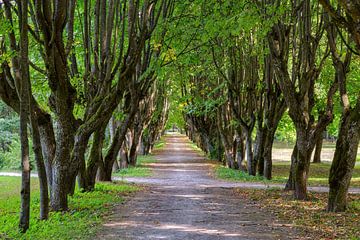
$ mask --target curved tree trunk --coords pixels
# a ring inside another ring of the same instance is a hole
[[[103,157],[102,153],[103,145],[105,138],[105,133],[106,125],[102,127],[93,134],[93,143],[91,148],[88,162],[86,171],[87,173],[86,185],[82,187],[87,191],[90,191],[94,189],[95,185],[96,176],[98,169],[99,164],[103,161]]]
[[[321,163],[321,154],[323,142],[323,138],[322,136],[320,137],[316,140],[315,152],[314,153],[313,159],[313,163]]]
[[[327,210],[333,212],[345,211],[347,208],[347,194],[356,160],[360,136],[360,97],[358,100],[358,106],[350,112],[342,116],[341,124],[337,142],[336,143],[336,149],[330,171],[329,180],[329,188],[330,186]]]
[[[114,163],[115,162],[122,144],[124,142],[127,131],[129,127],[132,123],[134,119],[136,112],[135,108],[131,110],[131,111],[124,121],[120,125],[117,129],[115,134],[114,139],[104,159],[103,168],[99,173],[98,177],[100,181],[111,181],[112,172],[112,168]]]

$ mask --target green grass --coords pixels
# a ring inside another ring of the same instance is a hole
[[[204,154],[205,154],[202,150],[202,149],[198,147],[195,143],[191,142],[190,143],[190,147],[195,151],[203,155]]]
[[[223,166],[217,166],[215,169],[215,174],[217,178],[233,181],[257,182],[276,183],[286,183],[288,176],[290,167],[290,163],[284,162],[286,163],[280,162],[273,164],[273,173],[272,171],[273,179],[271,180],[267,180],[262,177],[258,176],[250,176],[246,173],[241,171],[227,168]],[[323,163],[319,164],[311,164],[310,169],[308,183],[312,186],[327,186],[328,182],[328,177],[331,165],[330,163]],[[351,184],[352,187],[360,187],[360,166],[358,165],[354,168]]]
[[[94,236],[107,212],[113,205],[123,201],[122,195],[138,190],[138,188],[132,185],[121,183],[97,183],[94,191],[87,193],[76,192],[73,197],[69,197],[69,205],[70,211],[63,213],[50,213],[49,220],[45,221],[38,220],[39,212],[39,190],[37,178],[31,178],[31,185],[32,189],[31,194],[31,210],[30,229],[24,234],[19,234],[18,229],[20,198],[20,183],[21,179],[18,177],[0,177],[0,239],[80,239],[89,239]]]
[[[150,168],[146,166],[148,165],[146,164],[155,163],[156,161],[156,159],[151,155],[146,155],[144,156],[138,156],[137,160],[137,164],[136,167],[130,167],[122,169],[121,169],[117,172],[113,174],[114,176],[123,177],[148,177],[152,175],[152,172]]]
[[[256,176],[251,176],[249,175],[245,172],[228,168],[223,166],[217,166],[215,169],[216,176],[221,179],[236,181],[240,181],[257,182],[267,182],[269,181],[263,178],[264,177]]]
[[[150,169],[149,168],[139,167],[130,167],[122,169],[117,172],[113,174],[114,176],[123,177],[148,177],[152,174]]]
[[[138,156],[137,162],[137,166],[144,167],[144,165],[151,163],[156,163],[157,161],[154,157],[153,155],[141,155],[143,156]]]
[[[154,149],[159,149],[163,148],[166,144],[165,139],[164,141],[163,136],[161,139],[157,141],[154,145]]]

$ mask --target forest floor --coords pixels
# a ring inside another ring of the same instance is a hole
[[[158,162],[147,165],[153,170],[153,177],[147,178],[128,178],[128,180],[145,184],[145,190],[137,193],[128,199],[125,204],[119,205],[109,217],[102,229],[98,234],[98,239],[211,239],[299,239],[297,231],[294,226],[287,221],[280,221],[270,210],[262,209],[258,202],[244,197],[235,191],[234,183],[214,179],[212,175],[213,162],[207,160],[192,148],[187,138],[180,135],[167,135],[165,147],[153,153]]]

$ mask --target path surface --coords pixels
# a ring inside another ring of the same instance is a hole
[[[158,162],[152,165],[155,177],[149,180],[146,190],[138,193],[124,204],[116,208],[97,236],[100,239],[193,239],[197,240],[230,239],[295,239],[296,233],[291,226],[279,222],[270,214],[259,209],[256,203],[249,202],[234,195],[230,183],[215,180],[210,176],[211,164],[206,162],[203,157],[196,153],[189,145],[185,136],[173,135],[166,138],[167,143],[164,149],[155,153]]]

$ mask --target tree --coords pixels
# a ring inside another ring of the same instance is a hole
[[[352,174],[352,171],[355,165],[360,136],[360,92],[356,93],[354,102],[351,102],[348,94],[349,88],[346,77],[350,61],[351,52],[357,54],[360,50],[360,37],[359,24],[360,16],[358,13],[358,7],[359,3],[355,1],[351,2],[341,1],[335,1],[339,4],[337,10],[326,0],[319,0],[331,19],[327,31],[333,59],[334,67],[336,71],[340,94],[342,110],[340,128],[336,144],[336,148],[330,172],[329,183],[330,188],[327,211],[344,211],[347,207],[347,194]],[[337,33],[348,48],[345,59],[341,59],[341,52],[339,52],[337,45]],[[356,52],[344,38],[340,28],[344,28],[349,34],[349,38],[355,43]]]
[[[26,232],[29,227],[30,211],[30,170],[29,147],[27,129],[28,118],[30,109],[30,88],[29,83],[30,81],[28,61],[28,38],[27,34],[28,28],[28,1],[26,0],[21,2],[19,9],[19,15],[21,16],[19,24],[21,32],[20,37],[20,54],[19,58],[20,64],[20,72],[16,75],[17,85],[17,89],[19,93],[20,103],[20,131],[21,143],[22,175],[21,198],[21,210],[19,227],[21,232]]]
[[[316,140],[324,131],[327,125],[332,121],[333,115],[332,111],[333,105],[332,99],[338,86],[334,83],[328,90],[326,107],[316,123],[313,115],[314,99],[314,84],[319,79],[319,75],[326,59],[328,55],[328,50],[321,51],[321,39],[323,38],[324,26],[324,21],[321,13],[321,9],[314,3],[308,0],[304,0],[299,8],[297,4],[290,7],[293,11],[290,15],[290,20],[294,25],[287,25],[279,21],[273,28],[269,35],[269,46],[275,64],[276,74],[278,75],[280,87],[289,110],[289,114],[296,128],[296,144],[292,160],[292,168],[290,173],[288,186],[295,188],[295,197],[302,200],[307,198],[307,177],[309,169],[311,154],[314,148]],[[289,67],[289,48],[291,44],[294,50],[292,53],[292,70],[291,75],[288,71]],[[319,19],[316,22],[312,21],[313,18]],[[278,1],[275,5],[280,6]]]

